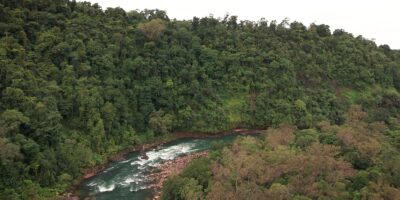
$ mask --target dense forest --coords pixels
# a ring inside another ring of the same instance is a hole
[[[87,167],[106,162],[108,156],[128,147],[181,131],[214,133],[235,128],[269,128],[261,140],[242,138],[229,147],[216,149],[212,157],[198,160],[181,175],[166,183],[163,199],[224,198],[246,199],[250,194],[258,200],[265,195],[278,199],[392,199],[399,193],[400,181],[400,51],[390,49],[388,45],[377,46],[374,42],[341,30],[331,31],[328,25],[313,24],[306,26],[298,22],[254,21],[239,21],[236,16],[195,18],[183,21],[171,19],[162,10],[125,11],[119,8],[102,9],[99,5],[68,0],[0,0],[0,199],[44,199],[57,196],[70,187]],[[193,178],[194,170],[205,176]]]
[[[202,158],[193,162],[178,176],[171,177],[164,185],[162,200],[195,199],[226,200],[244,200],[248,199],[257,200],[265,199],[278,200],[346,199],[357,200],[398,200],[400,196],[400,159],[398,134],[399,122],[387,125],[383,122],[367,122],[368,114],[362,110],[360,106],[352,106],[345,115],[346,121],[341,125],[333,125],[326,121],[321,121],[313,128],[299,129],[292,125],[283,124],[276,128],[269,128],[260,138],[246,137],[238,139],[229,147],[221,148],[221,144],[216,144],[210,158]],[[398,126],[397,130],[390,130],[395,128],[389,126]],[[397,141],[393,138],[397,133]]]

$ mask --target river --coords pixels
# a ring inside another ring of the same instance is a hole
[[[104,171],[93,177],[82,182],[79,187],[77,192],[80,197],[94,197],[98,200],[102,200],[151,199],[153,194],[151,189],[148,187],[154,182],[148,175],[154,171],[157,165],[164,161],[171,160],[183,155],[206,150],[210,148],[213,142],[232,142],[238,135],[229,135],[215,138],[195,139],[179,139],[161,146],[161,148],[155,149],[151,149],[145,152],[149,159],[141,159],[141,155],[137,152],[127,154],[124,161],[110,163]]]

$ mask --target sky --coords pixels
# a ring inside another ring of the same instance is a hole
[[[246,20],[257,21],[264,17],[267,21],[276,20],[279,22],[286,18],[291,21],[296,21],[301,22],[307,26],[311,23],[322,24],[326,24],[330,26],[332,31],[336,29],[342,29],[353,34],[356,36],[361,35],[365,38],[375,41],[378,45],[387,44],[393,49],[400,49],[400,0],[85,0],[94,3],[98,3],[104,10],[108,7],[120,7],[127,11],[133,10],[154,9],[165,10],[170,19],[192,19],[194,16],[201,17],[209,16],[211,14],[216,18],[225,16],[226,14],[238,16],[239,20]]]

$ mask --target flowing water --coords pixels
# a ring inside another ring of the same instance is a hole
[[[172,160],[180,156],[190,153],[202,151],[209,149],[213,142],[219,141],[224,142],[230,142],[238,136],[232,135],[215,138],[197,139],[180,139],[163,145],[158,150],[152,149],[145,152],[149,159],[141,159],[141,155],[137,152],[130,153],[125,156],[126,160],[112,163],[102,172],[95,176],[82,182],[79,187],[78,192],[81,197],[94,197],[98,200],[102,200],[147,199],[151,199],[152,195],[152,191],[149,188],[153,180],[148,176],[155,168],[160,163],[167,160]]]

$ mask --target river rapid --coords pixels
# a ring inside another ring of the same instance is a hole
[[[107,168],[97,175],[82,182],[77,191],[78,195],[82,198],[89,197],[95,197],[96,200],[104,200],[147,199],[151,199],[153,196],[153,192],[150,187],[154,181],[149,175],[156,170],[156,166],[165,161],[174,159],[181,156],[210,149],[214,142],[232,142],[238,135],[229,135],[214,138],[196,139],[179,139],[161,146],[161,148],[155,149],[151,149],[145,152],[149,159],[142,159],[140,154],[137,152],[133,152],[126,155],[124,161],[110,163]]]

